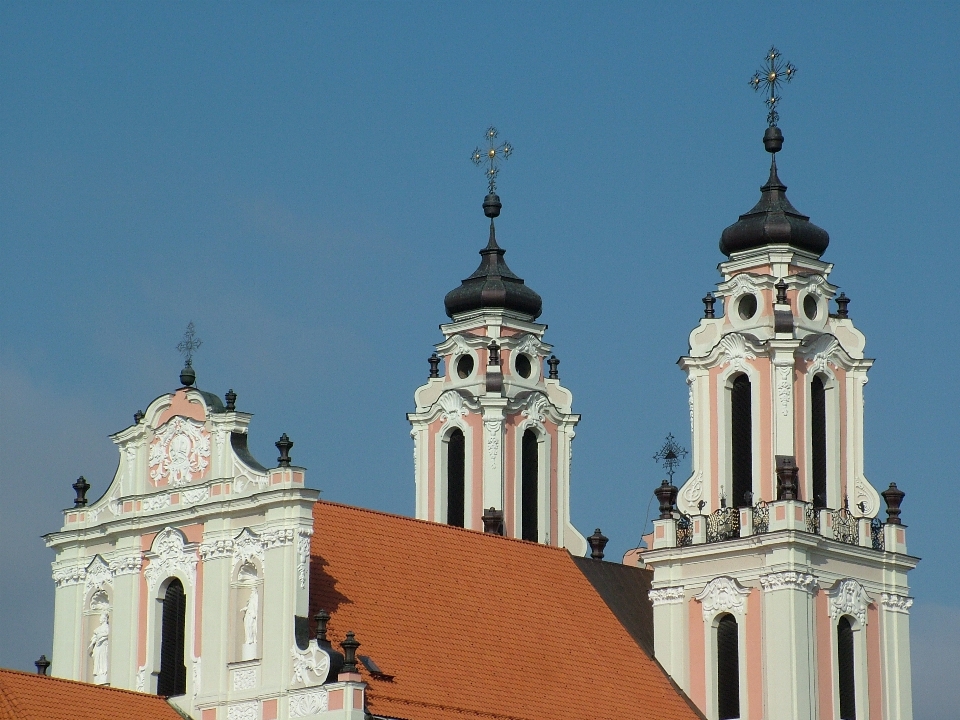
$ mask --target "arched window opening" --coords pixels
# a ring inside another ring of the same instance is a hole
[[[752,396],[751,383],[746,375],[741,374],[734,379],[731,394],[731,449],[732,495],[729,506],[738,507],[750,505],[747,494],[753,490],[752,430]]]
[[[539,459],[538,439],[535,432],[527,429],[522,436],[521,518],[521,539],[537,542],[539,540],[538,527],[538,509]]]
[[[447,444],[447,524],[459,527],[465,527],[465,440],[463,432],[459,429],[455,429],[449,436]]]
[[[739,646],[738,625],[736,619],[731,615],[727,614],[722,617],[717,627],[717,664],[718,720],[732,720],[740,718],[739,660]]]
[[[826,425],[826,393],[823,381],[816,375],[811,382],[811,452],[812,488],[813,500],[815,507],[827,507],[827,448]]]
[[[837,634],[840,716],[840,720],[856,720],[855,672],[854,655],[854,632],[848,617],[840,617],[837,629]]]
[[[186,600],[183,586],[178,579],[173,579],[167,587],[162,605],[160,659],[160,671],[158,679],[157,694],[163,696],[174,696],[186,694],[185,637]]]

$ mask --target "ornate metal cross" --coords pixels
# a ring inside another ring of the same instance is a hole
[[[177,350],[184,355],[185,361],[185,367],[192,367],[192,361],[193,353],[202,345],[202,341],[196,334],[192,320],[188,325],[182,341],[177,346]]]
[[[499,172],[499,165],[501,160],[506,161],[513,152],[513,146],[507,142],[497,145],[496,140],[498,136],[497,128],[490,126],[485,133],[485,139],[488,145],[487,149],[483,150],[478,146],[474,151],[471,157],[472,161],[478,166],[482,166],[485,162],[489,162],[489,167],[484,171],[488,181],[488,194],[495,194],[496,186],[496,178]]]
[[[756,92],[762,87],[770,92],[765,102],[769,109],[767,118],[769,127],[776,127],[779,117],[776,107],[781,98],[777,94],[778,87],[785,82],[789,83],[797,72],[797,68],[791,63],[782,61],[780,52],[772,45],[765,59],[767,66],[756,72],[749,82]]]
[[[658,452],[653,458],[661,463],[669,475],[670,482],[672,485],[675,470],[682,459],[689,453],[686,449],[682,447],[675,441],[674,437],[671,433],[666,436],[664,444]]]

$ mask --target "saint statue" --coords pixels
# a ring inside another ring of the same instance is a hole
[[[242,660],[254,659],[257,655],[258,606],[259,600],[257,588],[255,586],[251,591],[247,603],[241,610],[241,615],[244,631],[244,643],[242,649]]]
[[[95,684],[107,684],[109,672],[109,634],[110,630],[107,612],[100,615],[100,623],[93,632],[88,648],[93,660],[93,679]]]

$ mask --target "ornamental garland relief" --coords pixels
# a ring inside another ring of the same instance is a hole
[[[750,590],[740,586],[734,578],[722,576],[711,580],[700,594],[694,598],[702,603],[702,613],[705,621],[710,620],[724,612],[734,613],[743,616],[746,611],[746,597],[750,594]]]
[[[156,487],[165,484],[175,487],[183,486],[202,476],[208,466],[211,452],[210,434],[201,424],[187,418],[176,416],[158,430],[156,435],[150,445],[148,460],[150,479]]]
[[[777,393],[781,409],[781,413],[784,417],[788,415],[789,402],[791,394],[792,384],[792,368],[789,366],[777,366]]]
[[[837,583],[835,587],[828,592],[830,617],[835,620],[844,615],[854,616],[860,623],[865,625],[867,620],[867,608],[871,601],[864,588],[860,583],[852,579],[846,579]]]
[[[321,688],[310,692],[293,694],[289,695],[289,714],[291,718],[311,716],[322,712],[326,712],[328,708],[328,695],[326,690]]]
[[[160,581],[178,571],[185,576],[191,586],[195,584],[196,565],[198,560],[196,552],[192,549],[187,549],[183,535],[175,529],[167,527],[157,535],[147,556],[149,564],[144,572],[145,578],[152,592]]]

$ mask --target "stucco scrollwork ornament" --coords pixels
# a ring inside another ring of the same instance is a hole
[[[258,701],[247,702],[231,704],[227,708],[227,720],[258,720],[260,714]]]
[[[721,338],[719,343],[720,349],[721,365],[729,363],[731,367],[736,370],[745,371],[747,366],[746,360],[751,360],[756,358],[755,354],[748,345],[744,336],[738,333],[730,333]]]
[[[297,543],[298,553],[298,565],[297,569],[299,586],[302,588],[306,588],[306,581],[308,564],[310,556],[310,548],[311,538],[313,531],[309,529],[300,529],[298,532],[298,539]]]
[[[833,335],[827,334],[821,334],[816,336],[804,350],[803,356],[811,360],[810,374],[826,373],[830,364],[836,365],[837,355],[840,346],[838,341]]]
[[[541,343],[533,334],[526,334],[515,348],[514,352],[518,354],[526,354],[536,358],[541,354]]]
[[[233,570],[239,565],[248,563],[251,559],[255,558],[259,560],[262,567],[264,560],[264,546],[261,537],[248,528],[244,528],[241,532],[232,542]]]
[[[205,487],[197,488],[181,492],[181,498],[185,504],[192,505],[207,499],[209,496],[209,488]]]
[[[451,419],[455,419],[465,416],[469,414],[469,410],[466,406],[463,396],[455,390],[446,390],[439,398],[437,402],[441,409],[441,419],[445,422]]]
[[[140,553],[111,559],[109,565],[111,572],[114,577],[125,575],[136,575],[140,573],[142,566],[143,559]]]
[[[488,458],[492,466],[499,461],[500,455],[500,435],[502,427],[502,422],[498,419],[496,420],[485,420],[484,425],[486,437],[486,445]]]
[[[541,393],[532,393],[527,399],[521,415],[527,419],[529,426],[537,427],[541,432],[545,432],[543,424],[549,404],[548,399]]]
[[[844,615],[855,617],[862,625],[867,623],[867,609],[871,601],[864,588],[859,582],[853,579],[846,579],[838,582],[828,593],[830,618],[835,620]]]
[[[108,564],[100,555],[96,555],[91,563],[87,566],[84,581],[85,589],[86,593],[93,589],[101,589],[108,584],[112,585],[113,575]]]
[[[757,289],[758,285],[756,277],[748,273],[738,273],[727,281],[720,284],[716,294],[721,297],[734,297],[746,293],[752,293]]]
[[[146,667],[145,665],[139,666],[136,677],[135,686],[135,690],[142,693],[146,691],[145,687],[146,675]]]
[[[648,596],[653,606],[682,604],[685,599],[685,589],[682,587],[667,587],[650,590]]]
[[[802,590],[812,594],[817,586],[817,580],[813,575],[791,571],[773,573],[759,577],[764,592],[771,592],[783,589],[789,589]]]
[[[234,549],[234,540],[230,539],[212,539],[201,544],[199,548],[200,559],[205,562],[211,560],[232,557]]]
[[[255,688],[256,684],[256,668],[245,668],[243,669],[238,669],[233,672],[233,681],[232,685],[234,690],[247,690]]]
[[[694,385],[693,387],[694,380],[693,376],[688,376],[686,381],[688,386],[688,401],[691,435],[694,431]]]
[[[735,579],[724,576],[713,579],[707,584],[702,592],[694,597],[702,604],[702,612],[704,620],[711,620],[718,615],[725,612],[733,613],[742,616],[746,611],[746,597],[750,594],[750,590],[740,586]]]
[[[692,506],[696,505],[702,496],[703,492],[703,475],[702,470],[697,470],[695,474],[684,484],[681,494],[684,499]]]
[[[328,695],[325,689],[321,688],[310,692],[300,693],[291,693],[289,696],[289,715],[291,718],[311,716],[328,710]]]
[[[260,536],[260,541],[263,548],[268,549],[293,544],[296,533],[294,528],[265,529]]]
[[[325,681],[330,668],[330,659],[326,652],[320,649],[315,642],[311,642],[307,650],[302,651],[295,644],[291,649],[293,673],[290,684],[301,683],[308,686],[321,684]]]
[[[451,354],[455,358],[465,354],[469,354],[470,350],[469,346],[461,335],[455,335],[449,340],[452,344]]]
[[[57,588],[84,583],[86,576],[86,567],[78,566],[67,566],[67,567],[54,568],[52,576]]]
[[[888,593],[881,593],[881,603],[883,608],[888,611],[904,614],[909,614],[909,609],[915,600],[911,597]]]
[[[193,657],[192,660],[193,684],[193,696],[196,697],[200,691],[201,683],[201,657]]]
[[[150,512],[162,509],[171,505],[171,495],[167,493],[162,493],[146,497],[141,502],[141,507],[144,512]]]
[[[178,572],[183,575],[192,587],[195,583],[196,566],[198,561],[197,553],[192,548],[188,549],[184,536],[177,530],[167,527],[157,535],[153,542],[151,549],[146,555],[149,563],[144,573],[148,585],[151,591],[155,589],[158,583],[165,578]]]
[[[211,452],[210,434],[200,423],[180,416],[176,416],[159,429],[150,446],[148,460],[149,476],[154,485],[159,485],[164,481],[174,487],[185,485],[202,476],[208,466]]]
[[[787,416],[788,414],[792,388],[792,368],[789,366],[777,366],[776,370],[777,372],[777,394],[782,415]]]

